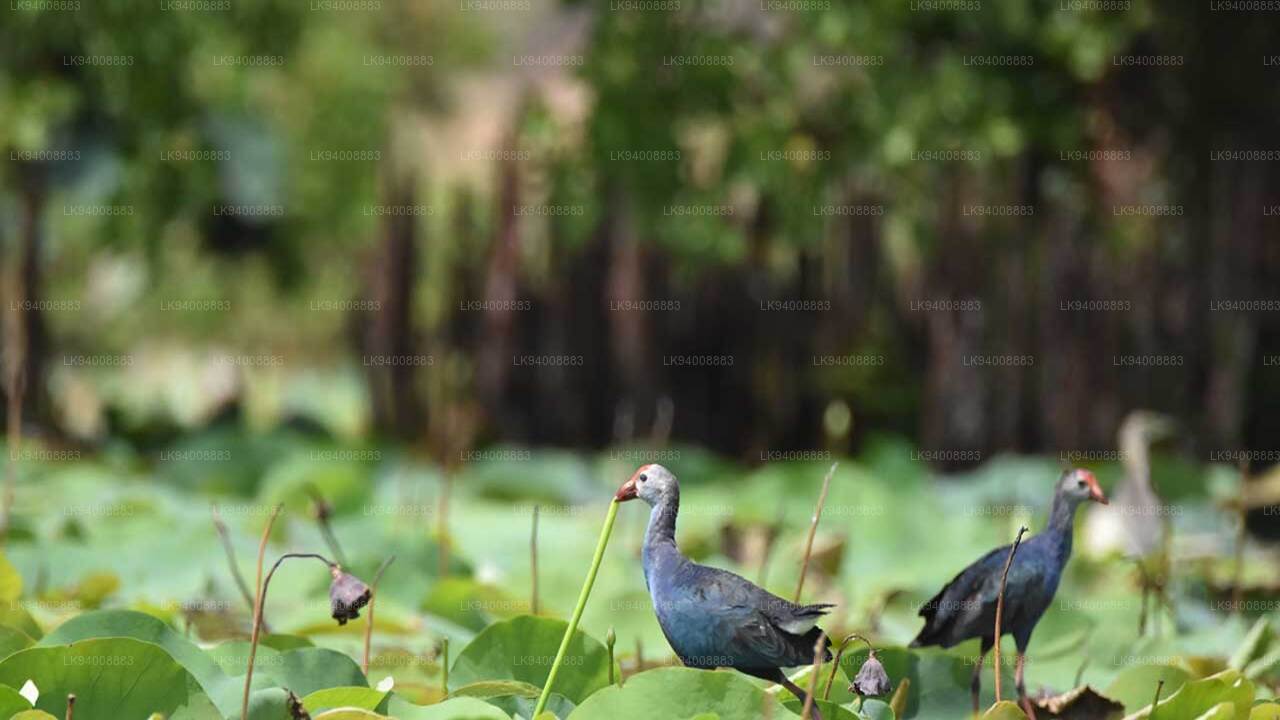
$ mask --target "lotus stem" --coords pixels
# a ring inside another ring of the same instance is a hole
[[[74,716],[74,709],[76,701],[76,695],[70,692],[67,696],[67,703],[65,716],[65,720],[73,720]]]
[[[332,509],[318,489],[314,485],[309,483],[306,490],[312,499],[314,510],[319,527],[326,544],[340,565],[347,565],[346,559],[330,523]]]
[[[822,511],[828,492],[832,477],[839,463],[833,463],[825,476],[812,520],[807,539],[797,587],[794,598],[794,602],[799,603],[810,561],[811,552]]]
[[[1156,713],[1164,681],[1162,678],[1158,683],[1155,692],[1155,694],[1151,708],[1151,712],[1149,716],[1148,720],[1155,720]]]
[[[362,672],[367,676],[369,671],[370,659],[371,635],[374,625],[374,608],[378,583],[383,573],[395,559],[394,554],[383,561],[375,573],[370,586],[370,596],[368,606],[367,622],[365,631],[362,664]]]
[[[538,559],[537,546],[538,534],[539,506],[534,504],[532,515],[531,540],[530,544],[531,564],[531,615],[539,615],[538,574]]]
[[[253,617],[253,626],[251,632],[251,644],[243,696],[241,720],[247,720],[251,682],[253,673],[257,645],[259,638],[262,618],[263,582],[263,565],[266,548],[274,523],[282,508],[278,503],[269,516],[261,537],[257,561],[256,590]]]
[[[619,503],[616,499],[611,502],[586,579],[564,635],[533,713],[531,717],[536,718],[544,711],[557,675],[573,635],[576,630],[588,599],[606,548],[618,510]]]
[[[848,643],[853,639],[858,639],[865,643],[870,651],[874,651],[874,646],[864,637],[856,633],[851,633],[844,638],[839,645],[835,655],[833,665],[823,693],[823,700],[827,700],[837,671],[840,665],[843,653]]]
[[[611,625],[606,635],[606,646],[608,654],[609,667],[608,668],[608,675],[609,685],[615,684],[615,657],[614,652],[616,641],[616,632]]]
[[[809,720],[812,716],[813,707],[815,702],[815,694],[817,690],[817,680],[824,655],[827,638],[824,632],[820,634],[814,648],[814,658],[804,704],[802,709],[801,720]]]
[[[234,550],[228,529],[220,514],[218,508],[216,504],[210,506],[214,526],[224,548],[231,574],[236,585],[252,614],[255,603],[254,599],[243,576],[240,572],[236,562]]]
[[[1023,525],[1019,530],[1003,568],[1000,584],[995,617],[994,634],[995,699],[998,704],[1001,700],[1001,672],[1002,668],[1000,647],[1001,643],[1002,621],[1004,599],[1007,581],[1007,576],[1023,535],[1029,529]]]
[[[449,638],[445,637],[441,639],[440,653],[442,672],[442,692],[446,697],[448,694],[449,665]]]
[[[1231,597],[1233,615],[1242,615],[1241,611],[1243,595],[1244,549],[1247,538],[1247,508],[1244,497],[1249,481],[1249,470],[1247,460],[1241,459],[1239,463],[1240,485],[1237,513],[1237,524],[1234,551],[1233,584]],[[1167,546],[1165,552],[1165,557],[1169,556]]]
[[[450,499],[453,482],[452,470],[447,464],[443,471],[442,483],[437,503],[437,524],[436,531],[438,544],[437,551],[438,575],[444,577],[448,574],[450,549],[448,529],[448,516],[450,505]]]

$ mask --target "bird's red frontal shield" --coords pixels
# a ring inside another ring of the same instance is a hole
[[[1090,499],[1101,504],[1106,505],[1110,503],[1098,483],[1096,478],[1092,472],[1085,470],[1078,470],[1079,475],[1089,487]]]
[[[638,477],[651,466],[645,465],[637,469],[633,475],[619,488],[615,495],[615,501],[621,502],[637,498],[637,487]]]

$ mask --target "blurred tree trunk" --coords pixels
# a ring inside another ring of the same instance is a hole
[[[487,266],[483,300],[485,304],[480,313],[481,330],[478,344],[475,349],[477,370],[477,390],[487,413],[494,417],[501,416],[504,393],[512,365],[514,321],[521,311],[516,310],[520,241],[516,211],[519,200],[519,170],[517,166],[515,136],[513,132],[503,147],[504,152],[499,169],[496,233]],[[537,367],[529,370],[537,373]]]
[[[1223,136],[1212,120],[1220,99],[1213,88],[1221,82],[1215,66],[1231,47],[1208,38],[1220,32],[1220,24],[1212,16],[1207,5],[1189,10],[1200,31],[1182,33],[1174,40],[1186,49],[1189,105],[1174,122],[1174,147],[1185,150],[1171,160],[1171,171],[1182,175],[1181,194],[1174,197],[1184,208],[1184,263],[1178,270],[1184,290],[1185,313],[1177,347],[1186,356],[1175,410],[1185,417],[1197,419],[1191,434],[1203,444],[1214,432],[1204,404],[1208,396],[1212,333],[1209,313],[1211,278],[1214,254],[1213,237],[1212,167],[1210,156],[1215,143]]]
[[[1040,370],[1039,410],[1046,448],[1061,451],[1075,451],[1099,449],[1091,445],[1087,420],[1090,415],[1094,394],[1092,390],[1099,363],[1110,363],[1109,357],[1103,357],[1110,348],[1093,341],[1100,313],[1086,311],[1065,312],[1060,309],[1060,302],[1093,299],[1094,293],[1089,266],[1088,242],[1082,239],[1083,232],[1071,209],[1056,207],[1047,208],[1045,225],[1046,251],[1041,266],[1043,291],[1040,297],[1040,330],[1035,361]]]
[[[925,394],[922,410],[922,447],[931,451],[985,450],[990,434],[987,398],[993,368],[973,363],[971,357],[990,354],[983,342],[984,316],[992,310],[989,297],[984,298],[982,291],[984,257],[975,222],[962,217],[962,207],[977,200],[971,195],[976,184],[962,170],[947,175],[935,248],[919,300],[963,302],[974,299],[982,300],[982,310],[932,309],[924,311],[929,352],[924,381]]]
[[[1003,325],[999,334],[1006,354],[1038,356],[1034,335],[1035,314],[1032,301],[1036,296],[1034,265],[1038,258],[1034,254],[1045,231],[1044,213],[1046,209],[1040,185],[1041,175],[1045,165],[1038,149],[1033,147],[1023,154],[1013,178],[1015,203],[1035,208],[1033,214],[1023,217],[1015,227],[1016,237],[1006,244],[991,278],[997,285],[991,294],[1000,293]],[[986,447],[1020,449],[1031,447],[1035,440],[1027,434],[1034,425],[1028,409],[1032,406],[1030,389],[1039,371],[1034,367],[1011,366],[993,369],[996,379],[991,405],[992,425]],[[1043,362],[1037,356],[1035,363]]]
[[[45,169],[36,163],[23,163],[19,170],[19,197],[18,248],[14,255],[16,287],[5,297],[6,301],[17,304],[8,310],[15,313],[22,332],[22,356],[19,393],[22,397],[22,416],[27,421],[49,426],[48,431],[56,432],[56,428],[52,427],[45,378],[48,347],[48,338],[42,305],[44,297],[44,281],[41,267],[44,242],[43,216],[47,199],[47,174]]]
[[[1214,174],[1214,207],[1218,208],[1212,242],[1216,250],[1210,254],[1211,262],[1206,280],[1214,298],[1256,299],[1258,286],[1254,279],[1260,255],[1257,250],[1262,234],[1261,208],[1264,204],[1265,168],[1261,163],[1250,163],[1228,176]],[[1209,374],[1205,391],[1205,420],[1208,426],[1208,440],[1214,450],[1242,448],[1248,374],[1255,362],[1258,332],[1257,314],[1253,312],[1217,313],[1208,329]]]
[[[421,418],[415,384],[415,365],[411,358],[417,353],[412,317],[412,310],[417,271],[416,220],[412,214],[386,216],[381,244],[376,250],[370,271],[369,288],[365,295],[375,303],[373,312],[356,309],[357,322],[361,324],[360,343],[370,389],[375,429],[392,437],[411,439],[417,435]],[[415,186],[412,180],[398,177],[396,173],[389,173],[386,190],[388,206],[409,206],[415,202]]]
[[[651,318],[661,317],[661,310],[628,310],[619,303],[658,300],[648,285],[645,269],[646,255],[636,235],[627,206],[627,198],[614,191],[607,200],[611,225],[607,238],[609,253],[604,301],[608,320],[611,359],[617,376],[618,404],[613,417],[614,436],[620,440],[630,440],[640,432],[638,426],[646,426],[652,422],[656,404],[655,366],[648,350],[651,346]]]
[[[883,338],[869,337],[871,314],[877,306],[888,309],[898,307],[883,270],[881,217],[873,214],[852,214],[845,220],[836,223],[823,251],[824,267],[827,271],[821,296],[830,298],[832,310],[821,314],[817,330],[812,339],[812,355],[842,355],[851,352],[884,354],[889,351]],[[892,427],[893,416],[885,413],[885,407],[855,408],[848,438],[830,438],[837,443],[831,450],[849,452],[858,437],[870,431],[882,432],[890,429],[910,433],[909,427]],[[852,180],[841,191],[842,202],[855,207],[874,207],[882,205],[878,195],[858,187]],[[804,386],[817,413],[822,413],[824,398],[818,395],[823,386],[808,382]],[[806,357],[801,359],[807,374],[816,370],[812,357]],[[825,432],[826,427],[819,422],[820,438]],[[895,317],[890,323],[895,325],[902,319]]]

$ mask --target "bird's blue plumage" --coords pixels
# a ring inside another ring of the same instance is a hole
[[[734,573],[693,563],[679,552],[674,539],[675,516],[678,510],[678,496],[653,507],[643,549],[644,575],[660,626],[674,651],[688,667],[730,667],[768,678],[779,668],[812,663],[815,645],[821,632],[815,625],[817,618],[827,611],[828,605],[799,605],[773,595]]]
[[[1010,568],[1006,585],[1002,633],[1012,634],[1019,648],[1025,648],[1036,625],[1052,602],[1071,551],[1073,530],[1074,504],[1056,497],[1048,528],[1020,545]],[[916,646],[937,645],[949,647],[972,638],[991,638],[994,634],[994,621],[1002,572],[1011,547],[1007,545],[991,551],[962,571],[920,610],[920,615],[926,618],[926,624],[912,644]]]

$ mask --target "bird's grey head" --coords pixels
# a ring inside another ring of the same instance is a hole
[[[1065,471],[1058,482],[1057,493],[1064,498],[1071,502],[1073,507],[1088,500],[1108,505],[1108,501],[1092,472],[1084,469],[1074,469]]]
[[[1130,412],[1121,423],[1119,433],[1122,449],[1129,449],[1124,446],[1148,445],[1175,436],[1177,432],[1177,422],[1170,416],[1153,411],[1138,409]]]
[[[677,495],[679,491],[678,484],[675,476],[663,466],[658,464],[649,464],[639,467],[631,478],[621,486],[614,497],[618,502],[639,498],[651,506],[659,504],[663,499]]]

